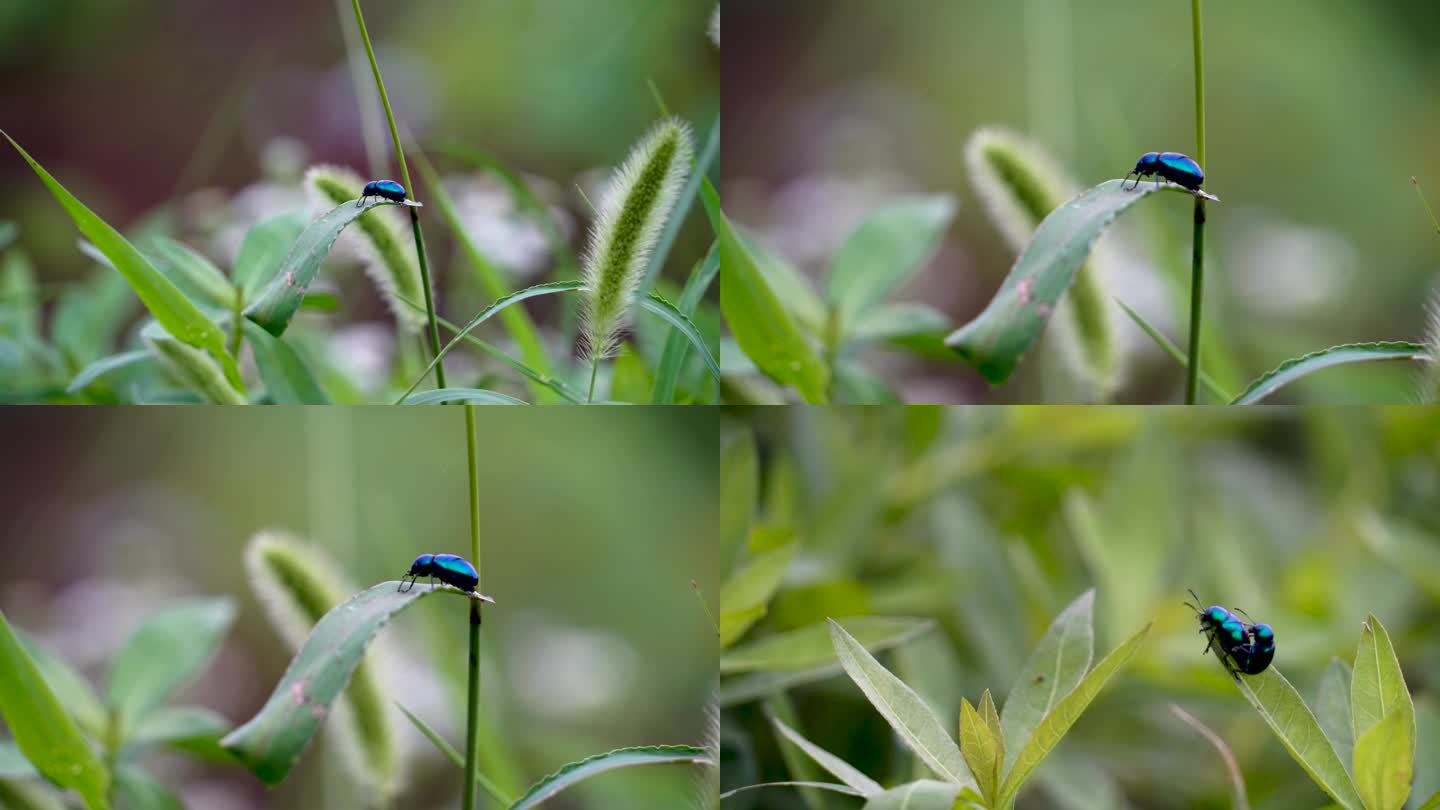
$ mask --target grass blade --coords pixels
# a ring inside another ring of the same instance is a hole
[[[0,711],[19,748],[40,773],[59,786],[78,790],[90,810],[103,810],[108,807],[106,800],[109,778],[107,771],[42,677],[33,660],[27,655],[4,615],[0,612]]]
[[[1010,808],[1028,776],[1061,740],[1065,734],[1114,674],[1135,654],[1151,628],[1150,623],[1145,626],[1116,648],[1092,669],[1074,689],[1054,706],[1041,721],[1006,775],[997,803],[998,808]]]
[[[31,167],[85,236],[126,280],[148,310],[169,333],[184,343],[206,350],[220,363],[231,385],[244,391],[235,359],[226,351],[226,335],[207,316],[115,229],[87,208],[41,166],[7,134],[0,131]]]
[[[524,401],[491,390],[464,388],[449,388],[428,391],[415,394],[405,400],[405,404],[418,405],[458,402],[487,405],[525,405]]]
[[[836,659],[827,624],[817,624],[777,634],[738,646],[723,653],[720,664],[721,674],[755,671],[794,671],[834,664]],[[936,624],[929,619],[876,616],[858,616],[845,619],[845,628],[868,652],[877,653],[904,644],[932,629]]]
[[[883,788],[876,782],[840,758],[813,743],[792,729],[777,717],[770,718],[778,731],[790,742],[803,751],[828,772],[864,796],[872,796],[883,792]]]
[[[460,768],[464,768],[464,760],[462,755],[436,731],[402,704],[396,702],[396,705],[404,715],[436,748],[444,756]],[[513,800],[509,797],[490,779],[482,773],[477,771],[476,776],[478,784],[501,806],[509,807]]]
[[[536,806],[577,783],[594,775],[618,768],[642,765],[675,764],[703,764],[707,761],[705,749],[692,746],[644,746],[614,750],[565,765],[559,770],[536,783],[508,810],[524,810]]]
[[[721,375],[718,363],[710,351],[697,327],[689,317],[672,303],[656,293],[652,293],[639,301],[642,308],[660,317],[675,327],[680,334],[687,338],[701,356],[714,378],[718,381]]]
[[[1019,673],[1004,703],[1001,720],[1007,757],[1003,770],[1009,770],[1037,728],[1056,705],[1082,682],[1093,660],[1093,610],[1095,591],[1091,588],[1074,600],[1052,623],[1035,647]]]
[[[765,280],[754,257],[722,211],[718,195],[707,182],[702,190],[702,197],[719,245],[721,265],[721,307],[735,340],[759,369],[777,383],[794,386],[809,404],[823,404],[827,399],[828,371],[810,343]]]
[[[686,337],[680,333],[672,333],[667,339],[657,371],[652,393],[652,404],[673,404],[679,377],[684,365],[687,346]],[[693,316],[716,277],[719,269],[719,252],[713,245],[705,259],[695,268],[682,291],[678,305],[679,310],[687,316]]]
[[[1156,328],[1150,324],[1122,301],[1115,299],[1117,304],[1141,330],[1145,332],[1162,350],[1184,368],[1188,367],[1188,357],[1178,347]],[[1202,368],[1199,375],[1200,381],[1211,395],[1221,402],[1230,402],[1234,397],[1222,389]]]
[[[1004,383],[1011,376],[1025,353],[1039,339],[1058,303],[1075,280],[1078,270],[1103,232],[1121,213],[1158,189],[1145,183],[1135,190],[1121,190],[1122,180],[1110,180],[1091,188],[1053,211],[1042,221],[992,301],[978,317],[949,336],[945,342],[992,384]],[[1177,187],[1161,188],[1187,193]]]
[[[75,394],[87,388],[109,373],[155,361],[155,356],[147,350],[138,350],[112,355],[98,360],[84,367],[71,381],[67,387],[67,393]]]
[[[839,624],[832,619],[829,624],[835,649],[842,666],[871,703],[885,718],[913,752],[933,771],[954,786],[975,784],[958,746],[946,731],[944,725],[925,702],[908,686],[887,670],[872,656]]]
[[[728,791],[720,795],[720,799],[726,799],[743,792],[760,789],[778,787],[792,787],[825,790],[846,795],[861,797],[863,793],[848,786],[828,783],[812,782],[780,781],[745,786]]]
[[[1243,677],[1237,686],[1242,694],[1258,712],[1290,754],[1321,788],[1347,810],[1363,810],[1363,805],[1352,780],[1312,712],[1294,688],[1274,665],[1258,675]]]
[[[1229,403],[1237,405],[1255,404],[1289,383],[1315,372],[1342,364],[1380,360],[1426,360],[1426,347],[1421,344],[1406,342],[1370,342],[1340,345],[1288,360],[1254,381]]]

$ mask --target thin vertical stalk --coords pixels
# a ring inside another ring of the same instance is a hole
[[[359,0],[352,0],[356,20],[386,116],[402,178],[402,183],[409,194],[415,191],[409,174],[398,129],[363,17]],[[418,208],[408,205],[421,276],[430,334],[430,348],[433,356],[438,357],[440,348],[439,333],[424,242],[418,216]],[[442,360],[436,363],[435,369],[437,385],[441,388],[447,388]]]
[[[1189,356],[1187,370],[1186,404],[1196,405],[1198,388],[1204,279],[1204,228],[1206,219],[1205,200],[1197,195],[1194,200],[1192,272],[1190,319]],[[1196,158],[1203,170],[1206,166],[1203,46],[1201,11],[1201,0],[1191,0],[1195,88]]]
[[[470,600],[466,749],[463,810],[473,810],[476,806],[476,780],[478,772],[479,744],[480,652],[481,609],[479,600]],[[474,564],[478,575],[482,568],[480,554],[479,525],[479,492],[476,431],[474,406],[466,404],[464,408],[465,419],[470,511],[470,559]],[[477,581],[476,590],[481,590]]]

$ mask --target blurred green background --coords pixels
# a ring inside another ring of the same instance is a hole
[[[981,310],[1015,260],[978,200],[964,161],[964,144],[979,127],[1002,126],[1028,136],[1058,157],[1082,189],[1125,173],[1146,150],[1196,152],[1190,3],[1105,0],[904,0],[900,2],[731,0],[726,7],[724,171],[727,210],[802,267],[818,271],[862,213],[899,194],[949,192],[959,198],[960,210],[939,255],[903,297],[936,305],[962,324]],[[1416,176],[1434,205],[1440,198],[1440,91],[1440,6],[1425,0],[1279,0],[1260,4],[1204,3],[1207,128],[1206,187],[1224,201],[1208,208],[1206,328],[1221,332],[1229,352],[1201,361],[1231,391],[1290,357],[1344,342],[1421,339],[1440,261],[1440,242],[1409,180]],[[1189,317],[1171,303],[1160,279],[1171,276],[1189,287],[1190,201],[1166,195],[1128,215],[1107,239],[1120,249],[1112,291],[1183,346]],[[929,363],[891,353],[872,362],[910,402],[1038,402],[1044,368],[1032,359],[1017,382],[993,391],[966,365]],[[1320,374],[1281,394],[1282,401],[1413,402],[1412,369],[1405,364],[1368,364]],[[1134,356],[1118,401],[1176,401],[1182,371],[1120,313],[1117,327]]]
[[[283,529],[311,539],[336,558],[357,588],[401,576],[419,552],[469,552],[464,422],[459,408],[378,408],[196,409],[8,410],[0,425],[0,554],[0,605],[11,623],[95,678],[141,617],[186,597],[231,596],[242,610],[216,661],[184,694],[237,723],[253,715],[278,681],[291,656],[256,603],[241,562],[242,547],[257,530]],[[521,789],[567,762],[617,747],[665,743],[702,744],[716,669],[714,633],[694,593],[693,578],[713,606],[716,595],[716,413],[705,409],[604,409],[546,413],[521,409],[478,409],[482,535],[481,590],[498,600],[484,612],[483,647],[485,712],[497,725]],[[462,740],[467,623],[462,600],[430,599],[403,615],[383,635],[391,693],[453,741]],[[156,772],[194,807],[210,810],[363,806],[325,746],[323,731],[288,781],[269,794],[249,772],[162,758]],[[597,777],[547,803],[546,807],[672,810],[695,796],[697,772],[687,765],[623,769]],[[459,807],[459,772],[400,718],[412,765],[397,807]]]
[[[299,177],[310,164],[339,164],[368,178],[401,177],[349,0],[299,4],[275,0],[238,4],[209,0],[13,0],[0,5],[0,125],[92,210],[133,238],[139,233],[171,235],[228,269],[247,228],[259,220],[306,207]],[[705,31],[715,4],[710,0],[658,3],[647,0],[443,0],[435,3],[365,3],[366,23],[410,157],[411,197],[427,200],[413,151],[424,151],[434,163],[479,251],[517,288],[576,273],[573,256],[582,246],[600,184],[661,114],[656,92],[671,112],[693,124],[698,151],[719,108],[719,58]],[[34,265],[45,303],[99,268],[76,249],[76,227],[9,145],[0,160],[0,220],[18,223],[17,247]],[[428,249],[442,316],[463,322],[490,302],[433,204],[425,217]],[[342,313],[328,317],[340,327],[393,319],[362,274],[325,273],[322,286],[339,289]],[[507,186],[446,153],[450,147],[479,150],[526,179],[546,209],[539,216],[517,209]],[[711,242],[699,212],[688,219],[666,264],[665,278],[681,284]],[[573,314],[551,300],[532,309],[556,358],[569,351]],[[362,367],[386,362],[368,357],[387,340],[362,327],[335,336],[336,353]],[[568,250],[557,256],[539,222],[547,214]],[[354,264],[351,247],[338,255]]]
[[[747,546],[798,540],[799,548],[764,619],[741,642],[850,615],[934,618],[939,628],[879,657],[937,709],[953,736],[961,696],[976,704],[987,687],[1001,703],[1029,652],[1056,615],[1086,589],[1097,588],[1095,661],[1152,619],[1156,624],[1135,659],[1110,682],[1021,794],[1020,808],[1226,808],[1232,805],[1224,768],[1214,748],[1169,712],[1175,703],[1217,732],[1235,753],[1255,810],[1320,807],[1326,800],[1204,649],[1185,588],[1273,625],[1279,643],[1274,665],[1313,703],[1320,676],[1334,656],[1353,663],[1363,621],[1373,612],[1389,631],[1417,706],[1419,737],[1412,809],[1440,786],[1440,412],[1416,407],[1263,409],[1020,406],[1009,408],[775,408],[730,413],[722,427],[725,449],[754,436],[760,492]],[[888,787],[927,775],[850,679],[836,671],[789,691],[801,733]],[[721,679],[725,749],[723,789],[790,778],[761,702],[738,696],[744,674]],[[742,793],[726,802],[728,810],[860,807],[859,800],[825,794],[820,804],[808,804],[791,788]]]

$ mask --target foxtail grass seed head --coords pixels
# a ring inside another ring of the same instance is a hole
[[[712,684],[711,693],[705,706],[705,723],[704,734],[701,745],[707,753],[696,776],[696,789],[697,793],[695,807],[699,810],[719,810],[720,742],[720,715],[719,682],[717,678]]]
[[[163,365],[175,375],[186,389],[200,395],[209,404],[246,404],[246,397],[231,384],[218,362],[204,350],[186,344],[165,333],[155,324],[141,332],[143,339],[161,360]]]
[[[398,208],[391,206],[383,206],[365,213],[356,223],[358,230],[352,228],[341,234],[340,241],[358,251],[369,275],[377,286],[402,329],[409,333],[418,333],[425,324],[425,313],[404,302],[425,300],[421,278],[411,235]],[[318,213],[329,211],[338,205],[358,198],[367,181],[350,169],[324,164],[311,167],[305,174],[304,184],[307,196]]]
[[[622,330],[627,326],[630,307],[659,236],[675,204],[689,172],[694,152],[689,127],[677,118],[662,120],[634,146],[623,165],[615,172],[602,196],[583,260],[584,299],[583,308],[585,357],[592,362],[612,356],[618,347]]]
[[[1024,250],[1044,217],[1079,193],[1079,188],[1058,161],[1042,148],[1014,132],[996,128],[982,128],[973,135],[965,147],[965,158],[975,189],[996,228],[1017,253]],[[1083,382],[1099,399],[1106,399],[1120,384],[1125,359],[1116,337],[1116,309],[1107,293],[1109,270],[1115,263],[1103,241],[1093,249],[1089,260],[1081,267],[1067,295],[1062,299],[1051,327],[1054,339],[1046,342],[1059,348],[1059,353],[1070,375]]]
[[[717,4],[710,21],[708,29],[708,34],[717,47],[720,47],[720,6]]]
[[[358,589],[344,577],[337,562],[321,549],[284,532],[266,531],[255,534],[245,549],[244,560],[249,582],[277,633],[293,651],[299,651],[315,624],[331,609],[349,599]],[[385,658],[384,639],[374,641],[368,659],[356,668],[341,700],[336,703],[331,719],[335,729],[325,736],[335,741],[350,774],[386,801],[397,795],[404,781],[404,757],[392,706],[376,665]]]

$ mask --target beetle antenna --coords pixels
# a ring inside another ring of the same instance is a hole
[[[1246,620],[1250,620],[1253,625],[1253,619],[1242,609],[1235,608],[1231,608],[1232,611],[1239,613],[1245,616]]]

